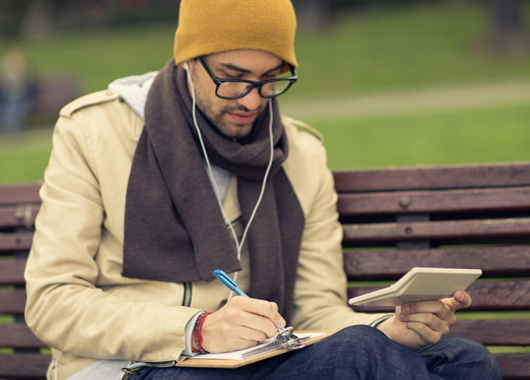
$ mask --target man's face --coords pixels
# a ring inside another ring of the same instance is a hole
[[[198,60],[190,60],[188,63],[195,91],[196,104],[199,108],[214,124],[223,135],[229,138],[242,138],[249,134],[256,118],[264,109],[268,100],[260,96],[256,88],[240,99],[222,99],[215,95],[216,86]],[[215,75],[221,79],[240,79],[254,81],[261,81],[277,78],[283,66],[283,60],[271,53],[258,50],[233,50],[235,51],[223,52],[209,55],[205,58]],[[188,82],[188,87],[191,92],[191,87]]]

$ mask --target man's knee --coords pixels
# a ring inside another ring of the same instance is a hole
[[[349,346],[356,346],[363,350],[370,350],[377,346],[387,344],[389,340],[384,333],[372,327],[361,325],[356,325],[343,329],[332,336],[339,344],[343,344]]]
[[[502,373],[498,363],[493,356],[485,346],[475,341],[463,338],[455,338],[463,348],[461,356],[465,356],[466,360],[473,366],[480,369],[484,373],[489,375],[489,379],[502,379]]]
[[[356,325],[344,329],[338,332],[329,338],[322,341],[322,343],[326,342],[330,348],[334,348],[335,352],[342,352],[345,357],[369,357],[375,359],[379,357],[383,357],[392,356],[392,351],[404,349],[404,347],[392,341],[382,332],[372,327],[361,325]],[[340,350],[336,348],[341,347]]]
[[[463,338],[444,338],[438,343],[432,346],[428,346],[418,352],[424,359],[433,372],[448,376],[452,373],[465,374],[463,378],[487,380],[486,379],[496,380],[502,378],[502,373],[497,362],[485,346],[475,341]]]

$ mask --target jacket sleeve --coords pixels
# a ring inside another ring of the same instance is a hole
[[[42,206],[36,221],[36,231],[25,273],[27,292],[26,318],[28,325],[39,339],[53,348],[75,355],[92,358],[139,360],[149,362],[178,360],[185,347],[185,327],[188,320],[199,310],[147,300],[138,300],[114,295],[104,290],[105,286],[96,286],[100,275],[96,259],[105,223],[105,206],[102,199],[93,150],[94,145],[89,135],[74,118],[61,117],[55,129],[53,139],[53,149],[41,191]],[[121,249],[118,241],[116,247]]]
[[[354,312],[347,303],[347,281],[343,266],[343,254],[341,246],[342,236],[342,227],[338,220],[338,215],[336,207],[337,197],[332,173],[327,167],[325,150],[321,142],[313,137],[300,154],[303,159],[298,170],[291,170],[293,182],[298,183],[301,189],[299,197],[302,201],[306,221],[301,245],[297,276],[297,280],[295,289],[293,323],[297,330],[341,329],[352,325],[372,323],[385,314],[371,314]],[[302,167],[310,167],[310,172],[298,179],[296,173],[303,173]],[[304,137],[298,135],[296,141],[301,141]]]

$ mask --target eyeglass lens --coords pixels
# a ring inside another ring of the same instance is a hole
[[[219,85],[217,92],[218,95],[224,97],[237,97],[248,92],[249,90],[250,84],[243,82],[224,82]],[[266,83],[262,85],[260,91],[262,96],[267,97],[275,96],[285,92],[290,85],[290,81],[278,81],[276,82]]]

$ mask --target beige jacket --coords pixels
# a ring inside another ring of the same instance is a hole
[[[185,348],[185,326],[189,319],[200,310],[216,311],[226,302],[228,291],[220,282],[183,284],[130,279],[121,276],[125,201],[129,174],[135,149],[144,124],[115,91],[103,91],[83,97],[66,106],[61,112],[53,137],[53,150],[40,194],[43,202],[36,223],[36,233],[25,273],[28,293],[26,312],[27,323],[39,339],[52,347],[53,359],[47,377],[51,379],[56,359],[60,353],[57,370],[58,380],[63,380],[99,358],[135,360],[153,362],[185,359],[180,355]],[[285,117],[284,122],[291,151],[284,167],[302,207],[306,220],[300,255],[294,299],[293,326],[297,329],[338,329],[355,324],[369,324],[380,316],[354,313],[346,304],[346,280],[343,270],[341,246],[342,230],[337,220],[336,197],[332,175],[326,166],[325,150],[321,142],[307,126]],[[235,220],[239,215],[236,180],[234,176],[229,187],[224,206],[230,219]],[[243,271],[237,277],[241,288],[246,291],[249,285],[248,255],[245,249],[242,258]]]

